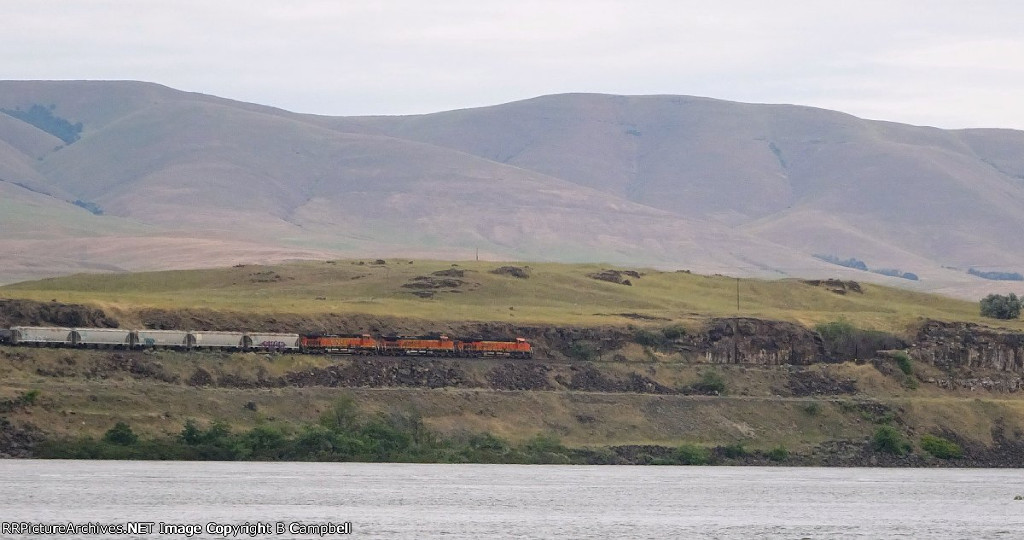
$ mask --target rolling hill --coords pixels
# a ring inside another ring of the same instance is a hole
[[[797,106],[753,105],[681,96],[556,95],[497,106],[416,116],[339,118],[306,115],[138,82],[67,81],[0,81],[0,128],[1,250],[15,255],[0,262],[0,282],[80,271],[182,268],[340,256],[393,256],[503,259],[607,262],[740,275],[781,276],[844,276],[966,296],[1022,288],[1020,282],[993,282],[965,274],[969,267],[1010,271],[1024,270],[1024,133],[1007,130],[943,130],[864,120],[836,112]],[[813,257],[817,254],[860,258],[873,269],[891,268],[915,273],[921,280],[911,281],[835,266]],[[43,119],[22,120],[30,109]]]

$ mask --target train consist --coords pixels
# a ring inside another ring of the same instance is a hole
[[[150,349],[257,351],[298,352],[313,354],[351,354],[366,355],[475,357],[496,356],[514,358],[532,358],[532,346],[523,337],[508,341],[475,339],[454,339],[444,335],[412,337],[357,335],[339,335],[267,333],[257,332],[209,332],[166,330],[133,330],[125,329],[36,327],[20,326],[0,331],[0,343],[42,347]]]

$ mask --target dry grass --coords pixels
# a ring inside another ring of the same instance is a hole
[[[644,323],[668,324],[672,321],[690,325],[707,317],[737,315],[786,320],[808,325],[844,319],[861,328],[902,332],[922,318],[970,321],[1024,329],[1022,321],[995,321],[979,317],[977,303],[862,283],[863,293],[838,294],[794,280],[755,280],[640,269],[644,275],[627,286],[592,279],[587,275],[610,267],[596,264],[508,263],[529,267],[530,278],[521,279],[489,272],[505,263],[390,260],[381,266],[368,261],[344,260],[290,263],[282,265],[117,274],[87,274],[20,283],[0,288],[3,297],[94,304],[124,316],[141,307],[194,308],[260,313],[355,313],[446,321],[498,321],[582,325]],[[404,286],[418,277],[449,269],[465,270],[462,286],[438,291],[432,298],[419,298]]]

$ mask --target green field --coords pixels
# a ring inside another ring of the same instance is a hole
[[[1022,321],[995,321],[979,317],[978,303],[864,283],[861,292],[838,293],[794,279],[768,281],[638,269],[642,277],[623,276],[632,286],[602,281],[587,276],[613,267],[595,264],[513,263],[391,260],[379,265],[370,260],[300,262],[273,266],[245,265],[234,268],[113,274],[85,274],[0,286],[0,297],[94,304],[130,323],[132,311],[147,307],[171,309],[192,308],[251,313],[336,314],[353,313],[444,321],[501,321],[522,324],[600,325],[696,323],[709,317],[738,315],[795,322],[808,326],[843,319],[858,327],[901,333],[922,318],[968,321],[1024,329]],[[436,289],[413,289],[405,286],[418,283],[416,278],[459,280]],[[530,277],[520,278],[490,272],[506,264],[524,268]],[[433,275],[437,271],[463,270],[463,277]],[[415,291],[434,292],[428,299],[416,296]]]

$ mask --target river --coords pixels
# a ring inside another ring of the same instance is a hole
[[[351,536],[327,534],[327,538],[731,538],[1024,538],[1024,500],[1013,500],[1024,493],[1024,472],[1018,470],[731,467],[458,465],[396,464],[133,462],[0,460],[0,538],[45,538],[4,524],[18,523],[137,527],[138,534],[103,534],[95,527],[64,538],[185,538],[193,524],[200,532],[191,538],[220,538],[237,531],[240,538],[319,538],[305,525],[329,523],[351,529]],[[230,531],[229,526],[262,523],[268,528]],[[154,523],[148,534],[144,523]]]

